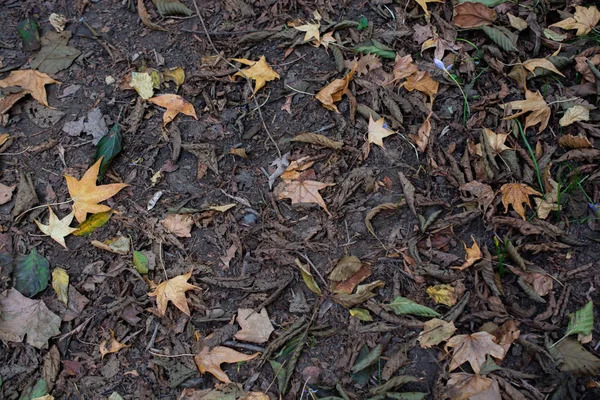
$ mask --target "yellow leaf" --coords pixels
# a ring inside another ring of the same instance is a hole
[[[69,276],[66,270],[59,268],[55,268],[52,273],[52,286],[57,295],[58,299],[66,305],[68,305],[68,294]]]
[[[564,77],[564,75],[556,68],[552,62],[546,59],[542,58],[536,59],[531,59],[522,63],[523,67],[533,73],[536,68],[542,68],[553,72],[559,75]]]
[[[526,220],[524,204],[531,206],[529,198],[529,195],[542,196],[539,192],[527,185],[522,183],[511,183],[509,184],[504,184],[500,189],[502,196],[502,202],[505,208],[505,213],[508,213],[508,206],[512,205],[517,214],[524,220]]]
[[[164,70],[163,70],[162,74],[165,81],[170,81],[174,82],[177,87],[181,86],[184,82],[185,80],[185,72],[183,68],[181,67],[176,67],[174,68],[168,68]]]
[[[293,27],[295,28],[295,29],[300,31],[305,32],[304,42],[306,43],[312,39],[315,39],[318,43],[320,40],[320,33],[319,31],[320,27],[320,23],[309,23],[302,25]]]
[[[376,121],[375,122],[370,114],[368,130],[368,143],[374,143],[384,149],[383,138],[395,134],[395,132],[391,130],[384,126],[385,122],[383,117]]]
[[[129,85],[135,89],[142,99],[147,100],[153,96],[154,92],[154,84],[151,75],[147,73],[143,73],[133,72],[131,80]]]
[[[255,93],[265,85],[269,81],[276,79],[280,79],[280,75],[271,68],[267,62],[265,56],[261,56],[258,61],[253,61],[246,59],[233,59],[233,60],[249,66],[251,67],[235,74],[232,76],[242,76],[254,80],[255,84],[254,91]]]
[[[457,302],[457,296],[454,287],[450,285],[446,284],[442,284],[438,285],[427,287],[427,294],[432,298],[434,302],[438,304],[442,304],[446,305],[450,307],[454,306]]]
[[[441,3],[444,1],[442,0],[415,0],[421,7],[425,13],[427,21],[428,19],[429,21],[430,13],[428,9],[427,4],[428,3],[436,2]]]
[[[258,352],[251,355],[244,354],[223,346],[217,346],[211,349],[206,346],[193,358],[201,374],[202,373],[209,372],[222,382],[227,383],[231,382],[227,375],[219,366],[223,363],[236,363],[250,360],[258,356]]]
[[[360,308],[354,308],[349,310],[350,315],[357,318],[362,321],[369,322],[374,320],[368,310]]]
[[[110,219],[113,213],[113,210],[109,210],[109,211],[97,213],[90,216],[82,223],[81,223],[73,233],[74,236],[87,236],[106,224]]]
[[[0,88],[4,88],[12,86],[18,86],[25,90],[29,91],[34,99],[44,106],[49,107],[46,94],[45,85],[55,83],[61,84],[59,82],[54,80],[46,74],[33,70],[21,70],[19,71],[12,71],[8,77],[0,81]]]
[[[461,266],[455,267],[451,267],[458,270],[463,270],[473,265],[478,260],[482,259],[482,253],[474,237],[472,235],[473,244],[471,248],[467,247],[465,242],[464,246],[466,253],[465,261]]]
[[[199,290],[199,287],[187,283],[193,273],[191,270],[189,273],[177,276],[161,283],[156,287],[154,291],[147,295],[151,297],[156,297],[158,313],[161,317],[164,317],[167,307],[169,301],[171,301],[176,307],[190,317],[190,313],[185,294],[185,292],[189,290]]]
[[[108,343],[106,339],[102,341],[99,346],[99,350],[102,358],[107,354],[111,353],[115,353],[124,348],[128,346],[117,341],[115,337],[114,330],[110,329],[111,338]]]
[[[163,116],[163,125],[165,126],[169,123],[174,120],[176,116],[180,113],[190,116],[197,120],[198,119],[193,105],[180,96],[173,94],[164,94],[149,99],[148,101],[159,106],[166,108],[166,110]]]
[[[600,20],[600,12],[594,5],[588,8],[580,6],[575,6],[576,10],[574,16],[554,24],[550,25],[550,27],[558,27],[566,30],[577,29],[576,36],[583,36],[588,34],[597,25]]]
[[[77,230],[77,228],[72,228],[69,226],[73,219],[74,215],[72,212],[61,220],[55,215],[52,209],[48,206],[49,212],[49,220],[48,225],[45,225],[36,220],[35,221],[41,231],[45,234],[49,236],[58,243],[67,249],[64,238],[70,234]]]
[[[355,61],[349,73],[342,79],[336,79],[327,85],[318,92],[315,97],[320,101],[325,108],[339,113],[339,112],[335,103],[341,100],[343,95],[347,93],[349,83],[355,73],[357,66],[357,62]]]
[[[228,204],[220,206],[210,206],[209,209],[212,210],[221,212],[225,212],[232,208],[233,208],[237,205],[235,203],[232,203]]]
[[[589,121],[590,116],[589,113],[589,109],[581,105],[575,105],[567,110],[563,116],[559,121],[560,126],[567,126],[579,121]]]
[[[302,277],[304,281],[307,286],[311,291],[319,296],[323,293],[322,292],[319,286],[310,272],[310,268],[308,264],[303,264],[299,259],[295,259],[295,263],[300,269]]]
[[[551,112],[550,108],[541,95],[530,91],[527,88],[525,94],[526,100],[516,101],[508,103],[512,110],[519,110],[521,111],[504,119],[514,119],[526,113],[530,113],[525,120],[525,130],[530,127],[540,124],[539,132],[544,131],[547,126]]]
[[[100,212],[104,212],[110,210],[109,206],[97,204],[112,197],[129,184],[112,184],[97,186],[96,182],[102,157],[98,161],[87,170],[80,181],[75,178],[67,175],[65,177],[67,184],[68,190],[73,201],[73,210],[76,220],[81,223],[85,221],[87,213],[95,214]]]

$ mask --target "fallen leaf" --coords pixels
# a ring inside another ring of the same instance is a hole
[[[524,220],[526,220],[524,204],[531,207],[529,196],[532,195],[542,197],[542,194],[524,183],[511,183],[509,184],[504,184],[500,189],[502,196],[502,202],[505,208],[505,213],[508,213],[508,206],[512,205],[514,210]]]
[[[465,2],[455,6],[453,24],[461,28],[475,28],[486,25],[492,25],[496,19],[496,15],[495,11],[481,3],[473,2]]]
[[[486,355],[490,355],[500,360],[504,358],[505,354],[504,349],[493,341],[494,336],[487,332],[478,332],[473,334],[459,335],[452,337],[445,346],[446,350],[450,347],[454,349],[449,371],[453,371],[464,363],[469,362],[474,372],[478,374],[486,360]]]
[[[450,285],[446,284],[438,284],[440,285],[431,286],[426,289],[427,294],[431,297],[436,304],[442,304],[446,305],[450,307],[454,306],[457,302],[457,296],[454,287]]]
[[[552,62],[546,59],[542,58],[538,58],[536,59],[531,59],[526,61],[522,64],[524,68],[533,73],[536,68],[542,68],[553,72],[563,77],[564,76],[555,66]]]
[[[73,34],[69,31],[64,31],[59,33],[51,31],[46,31],[40,40],[42,47],[35,57],[29,61],[31,68],[43,73],[51,74],[55,74],[71,66],[72,62],[82,53],[77,49],[67,45]]]
[[[497,134],[491,130],[484,127],[483,130],[489,142],[491,148],[493,152],[493,157],[501,153],[505,150],[509,150],[510,148],[504,144],[509,134]]]
[[[313,39],[318,42],[320,41],[320,33],[319,31],[320,27],[320,23],[308,23],[303,25],[297,26],[295,26],[294,29],[304,32],[305,32],[304,41],[305,43],[310,41]]]
[[[512,27],[520,31],[522,31],[528,28],[529,24],[523,19],[517,16],[515,16],[509,13],[507,13],[508,19],[509,17],[509,22]]]
[[[552,188],[552,190],[548,191],[543,198],[534,197],[537,207],[537,212],[538,218],[542,219],[546,219],[552,211],[559,211],[562,207],[558,204],[559,196],[559,187],[558,183],[551,178],[548,178],[548,183]]]
[[[476,199],[480,209],[485,213],[494,201],[495,195],[493,190],[491,186],[477,181],[472,181],[460,186],[460,190],[470,192]]]
[[[433,318],[424,323],[423,330],[419,335],[418,339],[421,347],[424,348],[429,348],[449,339],[453,335],[456,330],[456,328],[453,321],[447,322],[443,320],[435,318]]]
[[[424,122],[419,128],[417,132],[417,135],[411,134],[408,135],[411,140],[415,143],[419,152],[424,153],[427,147],[432,127],[431,125],[430,118],[432,114],[430,113]]]
[[[34,99],[44,106],[49,107],[45,87],[46,84],[61,83],[51,78],[46,74],[33,70],[21,70],[19,71],[12,71],[8,77],[0,81],[0,88],[4,88],[12,86],[18,86],[25,90],[29,91]]]
[[[576,136],[569,134],[562,136],[558,139],[558,144],[563,147],[569,149],[593,148],[593,146],[589,139],[585,135],[580,135]]]
[[[434,55],[434,59],[443,60],[446,50],[458,50],[459,47],[440,36],[434,30],[433,37],[422,43],[421,49],[421,53],[426,50],[431,48],[435,48]]]
[[[95,214],[101,212],[110,211],[110,207],[98,203],[112,197],[129,184],[112,184],[97,186],[96,182],[102,158],[101,158],[88,169],[80,180],[68,175],[65,176],[69,193],[73,201],[73,210],[75,217],[79,223],[85,221],[87,213]]]
[[[185,70],[181,67],[175,67],[173,68],[167,68],[162,71],[164,81],[169,81],[174,82],[177,88],[182,85],[185,81]]]
[[[338,150],[342,149],[344,143],[340,141],[335,141],[323,135],[313,133],[309,132],[305,132],[297,135],[289,141],[294,141],[318,145],[333,149]]]
[[[132,72],[131,76],[131,80],[129,83],[130,86],[135,89],[142,99],[147,100],[153,96],[154,92],[154,84],[152,78],[150,74],[146,72],[140,73],[136,72]]]
[[[335,103],[341,100],[343,95],[347,92],[349,83],[355,73],[357,66],[357,62],[355,62],[349,73],[342,79],[336,79],[324,87],[316,94],[315,98],[320,101],[325,108],[339,113],[339,111],[334,103]]]
[[[491,379],[478,374],[459,373],[449,374],[448,387],[451,389],[447,392],[450,396],[451,400],[502,400],[498,383]]]
[[[42,300],[35,300],[29,299],[24,296],[15,289],[12,288],[0,294],[0,339],[13,342],[22,342],[25,337],[27,337],[27,344],[39,349],[48,348],[48,340],[52,337],[60,334],[60,328],[61,318],[50,311]]]
[[[351,294],[357,286],[359,284],[372,274],[372,268],[370,265],[361,263],[360,269],[355,273],[341,282],[335,282],[331,286],[331,292],[336,293]]]
[[[584,36],[591,32],[593,28],[597,25],[600,20],[600,12],[594,5],[588,8],[581,6],[575,6],[576,11],[575,12],[574,17],[570,17],[557,23],[550,25],[550,27],[556,27],[568,30],[577,29],[576,36]]]
[[[345,60],[345,67],[351,70],[355,61],[357,63],[356,72],[357,76],[366,75],[370,71],[381,68],[382,66],[380,59],[376,54],[368,54],[361,57],[358,61],[354,60],[353,61]]]
[[[171,233],[178,237],[191,237],[191,230],[194,224],[194,221],[191,215],[187,214],[167,214],[164,220],[161,221],[162,225]]]
[[[72,233],[78,229],[69,226],[74,218],[74,213],[72,212],[61,220],[55,215],[52,209],[48,206],[49,214],[49,218],[48,225],[45,225],[36,220],[35,221],[41,231],[45,234],[49,236],[58,243],[66,249],[68,249],[65,243],[64,238]]]
[[[421,7],[425,13],[427,21],[429,19],[430,15],[430,13],[427,6],[427,3],[431,3],[436,2],[440,3],[444,1],[442,0],[415,0]]]
[[[138,0],[137,3],[137,8],[140,19],[145,26],[152,30],[166,31],[166,29],[156,24],[155,24],[151,21],[151,17],[147,10],[143,0]]]
[[[303,280],[307,286],[311,291],[319,296],[323,293],[322,292],[318,284],[314,278],[310,271],[310,267],[308,264],[304,264],[296,257],[295,262],[300,269]]]
[[[5,184],[0,184],[0,205],[2,205],[8,203],[12,198],[12,194],[16,186],[15,185],[9,186],[3,185]]]
[[[331,215],[324,201],[319,192],[319,190],[336,185],[329,183],[325,183],[309,180],[293,180],[295,181],[281,183],[277,188],[278,195],[277,197],[279,200],[288,198],[292,200],[292,204],[301,203],[314,203],[320,206],[330,215]]]
[[[559,121],[560,126],[568,126],[576,122],[581,121],[589,121],[590,117],[589,113],[589,109],[581,105],[575,105],[567,110]]]
[[[16,93],[12,93],[0,98],[0,118],[4,114],[8,112],[18,101],[30,93],[28,90],[22,90]],[[2,135],[8,135],[7,133]]]
[[[56,14],[58,13],[54,13],[50,14],[49,19],[50,24],[54,27],[57,32],[61,32],[64,31],[65,26],[68,21],[68,20],[64,15]]]
[[[37,252],[36,248],[32,248],[28,256],[22,255],[16,257],[14,263],[14,269],[12,275],[12,281],[13,287],[26,297],[32,297],[46,289],[50,276],[49,261]]]
[[[326,50],[327,52],[329,45],[329,44],[337,42],[333,35],[333,31],[331,31],[326,33],[321,37],[321,39],[318,43],[318,45],[322,45]]]
[[[417,90],[429,96],[430,100],[430,103],[433,103],[433,98],[438,93],[439,83],[433,79],[429,73],[425,71],[419,71],[408,77],[406,81],[401,85],[403,87],[410,92],[410,91]]]
[[[271,68],[267,62],[265,56],[261,56],[258,61],[253,61],[246,59],[233,59],[233,60],[249,66],[251,67],[241,71],[239,71],[232,76],[241,76],[255,81],[254,93],[255,93],[265,85],[269,81],[276,79],[280,79],[280,75]]]
[[[461,266],[451,267],[458,270],[463,270],[473,265],[477,261],[482,259],[482,253],[473,235],[472,237],[473,243],[471,248],[466,247],[468,246],[464,242],[464,246],[466,253],[465,262]]]
[[[383,117],[376,121],[375,122],[370,114],[369,118],[368,133],[368,142],[372,143],[384,148],[383,139],[384,138],[395,134],[395,132],[387,128],[387,123],[386,125]]]
[[[371,315],[368,310],[360,308],[354,308],[349,310],[350,315],[362,321],[367,322],[372,322],[373,320],[372,316]]]
[[[526,100],[514,101],[507,104],[513,110],[520,110],[520,112],[504,118],[507,119],[514,119],[526,113],[531,113],[526,117],[524,129],[540,124],[539,131],[540,133],[545,130],[549,121],[551,110],[550,108],[542,96],[538,93],[531,92],[527,88],[525,94]]]
[[[199,290],[199,287],[187,283],[192,275],[192,270],[189,273],[177,276],[161,283],[153,291],[147,295],[151,297],[156,297],[158,313],[161,317],[164,317],[167,307],[169,301],[171,301],[176,307],[187,315],[190,316],[189,308],[187,304],[187,300],[184,293],[189,290]]]
[[[251,355],[244,354],[223,346],[217,346],[212,349],[210,349],[206,346],[202,348],[201,352],[194,357],[195,362],[201,374],[202,373],[209,372],[222,382],[227,383],[232,383],[227,375],[219,366],[223,363],[236,363],[250,360],[258,356],[258,352]]]
[[[97,213],[87,217],[85,221],[78,226],[76,231],[72,232],[74,236],[87,236],[94,232],[98,229],[106,224],[110,219],[114,211],[110,209],[109,211]]]
[[[513,319],[509,319],[500,326],[493,334],[496,337],[498,345],[504,349],[505,354],[507,354],[510,347],[514,341],[520,337],[520,331],[517,324]]]
[[[102,360],[105,355],[111,353],[115,353],[128,346],[124,344],[117,341],[115,337],[114,330],[110,329],[111,338],[110,341],[104,340],[99,344],[99,350]]]
[[[67,271],[62,268],[55,268],[52,273],[52,286],[59,300],[68,306],[68,299],[69,277]]]
[[[120,235],[112,239],[106,240],[103,242],[96,240],[92,240],[91,243],[94,246],[107,251],[117,254],[124,255],[128,255],[130,251],[130,238]]]
[[[166,110],[163,116],[163,126],[165,126],[169,123],[174,120],[176,116],[180,113],[190,116],[197,120],[198,120],[195,110],[193,105],[180,96],[175,94],[164,94],[148,99],[148,101],[159,106],[166,108]]]
[[[244,159],[248,159],[249,158],[244,148],[232,148],[229,150],[229,154],[238,156]]]
[[[266,309],[262,308],[259,314],[252,309],[238,309],[237,322],[241,328],[235,335],[235,339],[259,344],[267,342],[274,329],[271,323]]]
[[[417,67],[413,62],[412,56],[410,54],[403,57],[396,55],[395,64],[393,70],[394,80],[391,82],[395,82],[408,77],[419,71]]]

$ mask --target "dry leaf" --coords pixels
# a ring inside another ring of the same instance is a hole
[[[477,181],[472,181],[464,184],[465,185],[460,186],[460,190],[469,192],[476,197],[479,206],[481,210],[485,213],[492,204],[494,200],[495,196],[494,192],[491,186]]]
[[[369,72],[382,67],[379,57],[375,54],[368,54],[361,57],[358,61],[355,60],[351,61],[346,59],[344,63],[347,69],[352,69],[355,61],[357,64],[356,73],[358,76],[365,75]]]
[[[191,215],[187,214],[167,214],[164,220],[161,221],[162,225],[171,233],[178,237],[191,237],[191,230],[194,224],[194,221]]]
[[[493,333],[497,340],[498,345],[504,349],[505,354],[507,354],[510,347],[514,341],[520,337],[520,331],[517,324],[514,320],[510,319],[505,322]]]
[[[313,39],[317,41],[318,43],[320,40],[320,33],[319,31],[320,27],[320,23],[308,23],[303,25],[297,26],[295,26],[294,29],[304,32],[305,32],[304,41],[305,43],[310,41]]]
[[[254,80],[255,84],[254,91],[255,93],[265,85],[269,81],[276,79],[280,79],[280,75],[271,68],[267,62],[265,56],[261,56],[258,61],[253,61],[246,59],[233,59],[233,60],[249,66],[251,67],[235,74],[232,76],[242,76]]]
[[[429,19],[430,15],[430,13],[428,9],[427,4],[428,3],[436,2],[441,3],[444,1],[442,0],[415,0],[421,7],[425,13],[427,21]]]
[[[0,88],[4,88],[12,86],[18,86],[25,90],[29,91],[34,99],[44,106],[49,107],[46,94],[45,85],[55,83],[61,83],[54,80],[46,74],[33,70],[22,70],[20,71],[12,71],[8,77],[0,81]]]
[[[16,186],[15,185],[9,186],[2,184],[0,184],[0,205],[2,205],[8,203],[12,198],[12,194]]]
[[[460,48],[452,43],[451,43],[440,36],[436,33],[434,33],[434,37],[423,42],[421,49],[421,53],[426,50],[430,48],[435,48],[434,55],[434,59],[443,60],[446,50],[457,50]]]
[[[232,148],[229,150],[229,154],[238,156],[244,159],[248,159],[249,158],[244,148]]]
[[[514,210],[520,215],[523,220],[526,220],[524,204],[531,207],[529,195],[542,196],[539,192],[527,185],[522,183],[511,183],[509,184],[504,184],[500,189],[502,196],[502,202],[505,208],[505,213],[508,213],[508,205],[512,205]]]
[[[166,108],[166,110],[163,116],[163,126],[165,126],[169,123],[174,120],[176,116],[180,113],[190,116],[197,120],[198,119],[193,105],[185,100],[183,97],[173,94],[164,94],[149,99],[148,101],[159,106]]]
[[[117,341],[115,337],[114,331],[110,328],[111,339],[107,344],[107,340],[103,340],[99,345],[99,349],[102,360],[105,355],[111,353],[115,353],[124,348],[128,346]]]
[[[408,77],[418,72],[418,68],[413,62],[412,56],[410,54],[406,56],[402,57],[397,54],[396,57],[394,66],[393,71],[394,78],[392,82],[395,82]]]
[[[521,111],[504,119],[513,119],[529,112],[531,113],[526,117],[524,129],[540,124],[539,132],[544,131],[547,126],[551,112],[550,108],[541,95],[530,91],[527,88],[525,94],[526,100],[516,101],[508,103],[512,110],[519,110]]]
[[[333,36],[333,31],[332,31],[324,34],[321,39],[318,43],[318,45],[322,45],[326,50],[327,52],[329,44],[337,42],[336,41],[336,40]]]
[[[502,400],[499,387],[497,382],[489,378],[476,374],[460,373],[450,374],[450,378],[448,382],[450,400]]]
[[[306,143],[318,145],[330,148],[336,150],[341,150],[344,144],[343,142],[335,141],[323,135],[307,132],[305,133],[300,133],[290,140],[291,141],[301,142]]]
[[[439,83],[432,78],[428,72],[424,71],[419,71],[408,77],[406,81],[401,85],[408,91],[417,90],[429,96],[431,104],[433,102],[433,98],[438,93]]]
[[[582,135],[574,136],[570,134],[562,136],[558,139],[558,144],[565,148],[571,149],[590,148],[592,147],[592,144],[587,137]]]
[[[550,25],[550,27],[558,27],[566,30],[577,29],[576,36],[584,36],[591,32],[593,28],[597,25],[600,20],[600,12],[594,5],[588,8],[581,6],[575,6],[576,11],[575,12],[574,17],[570,17],[557,23]]]
[[[284,182],[278,186],[278,199],[283,199],[288,198],[292,200],[292,204],[301,203],[314,203],[320,206],[331,216],[323,199],[319,193],[320,190],[330,186],[334,186],[335,184],[322,183],[317,181],[307,180],[296,180],[289,182]]]
[[[438,284],[440,285],[431,286],[426,289],[427,293],[433,300],[437,304],[442,304],[446,305],[450,307],[454,306],[457,302],[457,295],[453,286],[446,284]]]
[[[372,143],[384,148],[383,139],[388,136],[396,134],[395,132],[389,129],[385,126],[385,122],[383,117],[376,121],[375,122],[370,114],[369,118],[368,133],[368,142]]]
[[[466,247],[468,246],[464,242],[464,246],[466,253],[465,262],[460,266],[452,268],[459,270],[463,270],[473,265],[478,260],[482,259],[482,253],[478,244],[472,235],[473,244],[471,248]]]
[[[62,268],[55,268],[52,272],[52,286],[59,300],[68,306],[68,302],[69,298],[68,294],[69,292],[69,276],[66,270]]]
[[[235,334],[235,339],[259,344],[267,342],[274,329],[271,323],[266,309],[263,307],[259,314],[252,309],[238,309],[237,323],[238,323],[242,329]]]
[[[45,234],[49,236],[58,243],[68,250],[64,238],[69,235],[73,232],[77,230],[77,228],[72,228],[68,225],[70,225],[74,217],[74,213],[72,212],[61,220],[55,215],[52,209],[48,206],[49,212],[49,218],[48,225],[45,225],[36,220],[35,221],[41,231]]]
[[[169,301],[171,301],[176,307],[190,317],[190,313],[185,294],[185,292],[189,290],[199,290],[199,287],[189,284],[188,281],[191,278],[192,272],[191,270],[189,273],[177,276],[161,283],[156,287],[154,291],[147,295],[151,297],[156,297],[158,313],[161,317],[164,317],[167,307]]]
[[[161,27],[157,25],[152,22],[151,21],[150,15],[147,10],[144,3],[144,0],[138,0],[137,3],[138,14],[141,20],[145,26],[152,30],[166,31],[166,29]]]
[[[487,138],[493,153],[493,157],[501,153],[505,150],[509,150],[510,148],[504,144],[509,134],[498,134],[484,127],[483,129],[485,134]]]
[[[472,2],[464,2],[454,7],[454,17],[453,24],[461,28],[475,28],[488,25],[492,25],[496,19],[496,15],[495,11],[480,3]]]
[[[485,361],[488,354],[500,360],[504,358],[505,354],[504,349],[493,341],[494,336],[487,332],[479,332],[472,334],[453,336],[445,345],[446,351],[449,347],[454,348],[453,355],[449,369],[451,371],[457,368],[465,362],[469,362],[474,372],[479,373]]]
[[[417,132],[417,135],[411,134],[408,135],[410,139],[414,142],[419,152],[424,153],[427,147],[432,126],[431,125],[430,118],[432,114],[430,113],[424,122],[419,128]]]
[[[559,196],[559,187],[558,183],[549,177],[548,184],[552,187],[551,191],[547,192],[544,198],[533,198],[537,206],[537,212],[538,218],[542,219],[546,219],[552,211],[559,211],[562,207],[558,204]]]
[[[509,22],[512,27],[520,31],[522,31],[528,28],[528,26],[529,26],[527,22],[521,18],[513,15],[509,13],[507,13],[508,19],[509,17]]]
[[[131,76],[131,80],[128,84],[133,88],[134,88],[141,98],[145,100],[149,100],[153,96],[154,92],[154,83],[152,78],[150,74],[146,72],[140,73],[136,72],[132,72]]]
[[[581,105],[575,105],[567,110],[559,121],[560,126],[568,126],[576,122],[581,121],[589,121],[590,117],[589,113],[589,109]]]
[[[524,68],[533,73],[536,68],[542,68],[553,72],[563,77],[565,76],[556,68],[552,62],[546,59],[542,58],[532,59],[526,61],[522,64]]]
[[[97,162],[88,169],[80,180],[68,175],[65,176],[69,192],[73,201],[73,210],[75,217],[79,223],[85,221],[87,213],[95,214],[101,212],[110,211],[110,207],[98,203],[108,199],[116,194],[125,187],[130,186],[127,184],[112,184],[97,186],[96,182],[101,162],[103,158],[101,157]]]
[[[423,330],[419,335],[418,339],[421,347],[424,348],[429,348],[449,339],[457,329],[452,321],[448,322],[439,319],[433,318],[424,323]]]
[[[357,62],[354,62],[353,66],[349,73],[342,79],[336,79],[327,85],[318,92],[315,97],[322,103],[325,108],[339,113],[339,111],[334,103],[335,103],[341,100],[343,95],[347,92],[349,83],[355,73],[357,66]]]
[[[258,356],[259,353],[248,355],[244,354],[223,346],[216,346],[211,350],[206,346],[202,348],[201,352],[194,357],[197,366],[201,374],[202,373],[209,372],[222,382],[227,383],[231,382],[227,375],[219,366],[223,363],[236,363],[250,360]]]

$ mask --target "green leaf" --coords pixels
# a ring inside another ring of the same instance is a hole
[[[360,308],[354,308],[349,310],[351,316],[355,317],[362,321],[369,322],[369,321],[373,321],[373,319],[368,310]]]
[[[514,52],[518,50],[513,43],[509,38],[509,37],[502,32],[496,28],[489,26],[480,27],[486,34],[489,38],[505,51]]]
[[[467,2],[479,3],[491,8],[508,1],[509,0],[458,0],[459,4]]]
[[[49,390],[47,382],[44,379],[40,378],[33,387],[27,387],[21,394],[18,400],[30,400],[45,396],[49,394]]]
[[[398,296],[388,306],[398,315],[410,314],[413,315],[427,317],[440,317],[439,313],[432,309],[414,302],[404,297]]]
[[[359,371],[355,372],[351,375],[352,380],[359,385],[363,386],[367,384],[375,368],[375,365],[368,365],[363,369]],[[370,354],[369,349],[367,345],[363,345],[356,360],[355,367],[364,364],[365,360]],[[378,359],[374,360],[377,361]]]
[[[273,370],[274,374],[277,378],[278,384],[278,388],[280,393],[283,393],[286,380],[286,368],[280,363],[275,360],[269,360],[269,362]]]
[[[396,55],[395,51],[379,42],[374,40],[371,40],[358,45],[353,49],[355,52],[367,54],[374,54],[384,58],[395,60]]]
[[[365,357],[361,359],[357,360],[356,364],[350,369],[354,373],[361,371],[368,367],[373,365],[378,362],[385,347],[381,344],[377,344]]]
[[[574,313],[569,313],[569,323],[567,329],[567,335],[576,334],[581,334],[585,336],[590,335],[593,329],[594,322],[593,309],[593,302],[589,301],[585,306],[578,310]]]
[[[365,16],[361,16],[359,20],[359,24],[357,28],[360,31],[367,29],[369,24],[368,20]]]
[[[144,253],[139,251],[134,251],[133,254],[133,263],[137,271],[141,274],[147,274],[149,269],[148,267],[149,263],[148,259]]]
[[[190,16],[193,14],[191,10],[183,4],[176,0],[159,0],[155,3],[157,8],[162,17],[168,16],[181,15]]]
[[[113,213],[113,209],[108,211],[102,212],[95,214],[90,215],[85,221],[80,224],[77,230],[73,232],[73,236],[85,236],[89,235],[98,229],[106,224],[110,219]]]
[[[101,180],[104,176],[110,164],[116,155],[120,153],[122,149],[122,133],[119,125],[116,122],[106,136],[101,138],[98,143],[93,162],[97,161],[102,157],[102,161],[99,169],[98,180]]]
[[[41,48],[40,41],[39,30],[39,26],[34,18],[30,17],[19,22],[17,26],[18,33],[22,40],[23,50],[29,52],[37,50]]]
[[[42,291],[48,286],[50,276],[49,263],[47,259],[40,255],[34,247],[28,256],[21,256],[17,258],[13,275],[14,288],[26,297],[30,298]]]

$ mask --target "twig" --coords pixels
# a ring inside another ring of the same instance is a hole
[[[25,214],[36,209],[38,209],[40,208],[59,205],[66,204],[73,202],[73,200],[71,199],[69,200],[64,202],[52,203],[45,204],[38,206],[34,207],[24,211],[15,218],[14,220],[17,221]]]
[[[293,91],[298,93],[303,94],[314,96],[317,95],[312,93],[302,91],[294,88],[287,84],[285,86],[289,89]]]
[[[218,58],[225,62],[229,65],[237,70],[241,75],[245,77],[250,89],[253,93],[252,97],[257,107],[257,110],[263,126],[270,140],[275,147],[278,153],[279,158],[281,158],[282,154],[276,142],[272,136],[267,126],[262,113],[260,106],[256,97],[256,93],[253,86],[251,81],[239,68],[229,61],[222,56],[214,44],[210,36],[210,34],[207,28],[204,20],[201,14],[197,4],[197,0],[192,0],[198,17],[200,21],[207,39],[215,54]]]
[[[160,324],[157,322],[152,336],[146,348],[146,351],[149,351],[153,346],[158,332],[158,328]]]
[[[200,33],[207,34],[211,36],[225,36],[242,35],[251,33],[260,32],[257,30],[232,31],[226,32],[228,31],[213,31],[209,32],[205,31],[201,31],[185,29],[180,30],[184,32],[197,34]],[[277,31],[273,31],[273,33],[277,33]]]
[[[15,156],[20,155],[26,152],[30,149],[30,146],[28,146],[28,147],[21,151],[16,153],[0,153],[0,156]]]
[[[245,343],[240,343],[230,340],[229,340],[222,343],[223,345],[231,347],[234,347],[250,351],[263,353],[265,352],[265,348],[263,347]]]
[[[187,353],[172,355],[167,355],[158,353],[151,351],[147,351],[151,354],[155,356],[168,358],[185,357],[195,357],[195,354],[185,354]]]
[[[323,277],[320,272],[308,257],[306,254],[300,253],[299,253],[309,264],[315,272],[325,286],[326,287],[328,286],[327,283]]]

